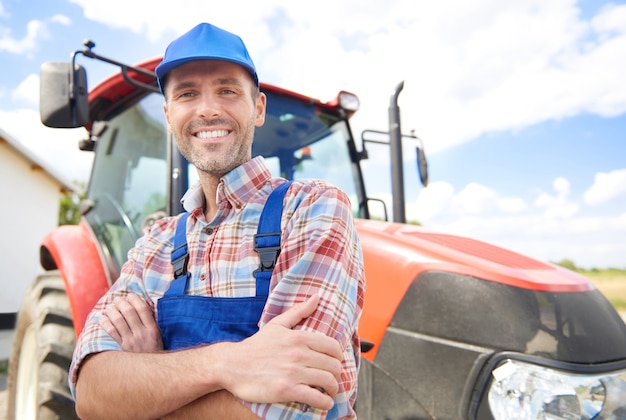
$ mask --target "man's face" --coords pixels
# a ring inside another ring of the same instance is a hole
[[[264,123],[266,102],[265,95],[261,93],[253,97],[256,88],[249,74],[241,66],[229,62],[213,60],[197,60],[182,65],[168,72],[165,88],[165,101],[164,110],[169,132],[173,134],[182,155],[200,171],[220,177],[250,159],[255,126],[260,126]]]

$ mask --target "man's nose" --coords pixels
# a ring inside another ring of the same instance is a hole
[[[198,102],[198,106],[196,112],[198,116],[206,119],[210,119],[220,115],[220,110],[219,103],[213,95],[206,94],[202,93],[200,97]]]

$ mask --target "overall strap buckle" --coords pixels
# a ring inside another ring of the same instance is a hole
[[[188,247],[186,237],[186,223],[190,213],[185,212],[179,219],[177,223],[174,239],[174,248],[171,254],[171,260],[174,270],[174,277],[178,278],[186,274],[189,257]]]
[[[254,274],[261,272],[272,272],[274,268],[281,249],[280,245],[281,231],[281,222],[284,198],[287,191],[292,183],[292,181],[287,181],[276,187],[269,196],[263,209],[260,218],[257,232],[254,236],[254,250],[258,253],[260,261],[259,268],[255,270]]]
[[[254,234],[254,240],[255,244],[254,249],[259,255],[260,262],[259,267],[255,272],[259,271],[261,272],[272,271],[275,265],[281,250],[280,243],[280,238],[281,232],[274,232],[276,233]]]
[[[173,266],[174,270],[174,277],[177,278],[182,276],[186,274],[187,270],[187,266],[189,258],[187,243],[186,243],[172,250],[172,257],[171,262]]]

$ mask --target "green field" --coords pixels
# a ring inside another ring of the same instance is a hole
[[[598,288],[619,311],[626,312],[626,270],[614,269],[596,270],[598,269],[587,270],[579,269],[575,269],[578,273],[591,279]]]

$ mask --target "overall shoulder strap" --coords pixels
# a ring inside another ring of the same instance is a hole
[[[174,238],[174,246],[171,257],[171,261],[174,266],[174,271],[175,279],[186,273],[187,269],[188,249],[186,237],[186,223],[190,213],[185,212],[178,221]]]
[[[272,191],[265,204],[261,214],[257,231],[254,237],[254,250],[259,254],[260,262],[259,267],[254,273],[256,280],[256,297],[267,297],[269,293],[269,286],[272,272],[280,251],[281,223],[283,208],[284,197],[292,182],[288,180]],[[165,295],[184,295],[187,285],[187,265],[189,257],[186,235],[186,223],[190,213],[186,212],[178,219],[174,240],[171,262],[174,268],[174,280]]]
[[[169,295],[172,294],[181,295],[185,292],[187,285],[187,265],[189,257],[186,235],[186,223],[189,216],[189,212],[184,212],[178,221],[173,241],[173,249],[171,255],[171,262],[174,268],[174,279],[168,290],[165,293]]]
[[[268,198],[261,214],[256,234],[254,237],[254,249],[259,255],[260,261],[259,268],[255,270],[257,297],[267,297],[269,292],[269,286],[271,275],[280,251],[281,223],[283,208],[284,197],[293,181],[287,181],[274,189]]]

